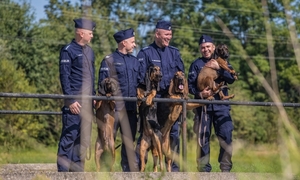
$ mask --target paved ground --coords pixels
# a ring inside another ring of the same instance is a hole
[[[164,180],[197,180],[201,179],[202,180],[276,180],[287,179],[282,177],[278,174],[274,174],[244,173],[203,173],[193,172],[163,173],[138,173],[140,172],[126,173],[119,172],[107,173],[102,172],[100,173],[93,172],[77,173],[60,173],[56,172],[56,164],[9,164],[5,165],[1,165],[0,174],[0,179],[3,180],[52,180],[92,180],[96,179],[107,180],[151,180],[151,179],[155,180],[159,179]]]

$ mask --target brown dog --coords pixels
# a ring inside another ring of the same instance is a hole
[[[228,63],[225,59],[229,57],[229,53],[228,48],[226,45],[222,44],[216,47],[215,54],[215,58],[217,59],[213,59],[206,63],[204,67],[203,67],[198,75],[197,80],[197,87],[199,91],[203,91],[206,87],[209,87],[212,91],[213,93],[214,94],[206,99],[210,100],[214,99],[213,95],[217,93],[219,93],[220,97],[221,100],[230,99],[234,97],[234,94],[227,96],[225,96],[221,90],[224,84],[224,82],[220,83],[221,84],[216,84],[215,81],[219,76],[217,72],[220,68],[222,68],[227,71],[233,74],[234,78],[237,79],[237,73],[233,70],[228,67]]]
[[[142,100],[145,96],[146,98],[146,105],[148,106],[152,105],[152,101],[160,87],[159,86],[159,82],[161,81],[162,75],[161,71],[159,66],[154,65],[150,65],[147,70],[145,80],[145,86],[141,86],[137,88],[137,99],[140,100]],[[138,105],[140,105],[140,101],[139,101]]]
[[[152,65],[148,67],[145,79],[146,87],[139,87],[137,90],[137,98],[141,100],[146,96],[146,101],[138,103],[139,105],[139,110],[143,131],[142,138],[140,144],[139,150],[141,163],[141,172],[145,171],[145,160],[147,156],[148,149],[151,149],[152,154],[153,158],[153,171],[157,173],[157,162],[159,157],[160,166],[160,170],[163,171],[162,155],[161,142],[161,134],[159,130],[160,128],[158,123],[156,114],[157,108],[155,104],[153,103],[153,99],[156,95],[157,91],[159,91],[159,82],[161,81],[162,75],[161,71],[159,66]]]
[[[158,118],[161,126],[162,125],[163,126],[161,130],[162,134],[162,150],[164,155],[165,155],[167,162],[167,171],[171,173],[171,169],[172,157],[173,155],[170,148],[170,138],[169,136],[171,128],[180,115],[182,111],[182,104],[180,101],[179,103],[175,102],[171,102],[169,103],[160,103],[163,105],[159,108],[162,108],[161,112]],[[169,94],[168,98],[173,99],[188,99],[188,84],[183,72],[181,71],[177,71],[179,72],[176,72],[170,83],[168,94]],[[203,104],[193,103],[187,103],[186,107],[188,111],[198,107],[203,106]]]
[[[115,108],[115,101],[113,100],[98,100],[96,103],[95,107],[96,111],[96,121],[97,125],[98,133],[97,139],[95,145],[95,160],[97,171],[100,171],[100,161],[102,161],[101,156],[102,156],[104,152],[108,152],[110,156],[111,159],[109,161],[110,163],[109,168],[110,166],[110,171],[113,171],[113,167],[115,160],[115,153],[114,132],[114,124],[115,118],[114,120]],[[101,96],[105,96],[109,97],[114,95],[117,93],[118,89],[118,84],[116,80],[112,78],[105,78],[101,83],[99,87],[99,91]]]

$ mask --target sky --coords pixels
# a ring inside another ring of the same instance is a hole
[[[33,8],[35,12],[35,15],[37,19],[38,20],[42,18],[46,18],[46,15],[44,11],[44,6],[48,4],[49,0],[25,0],[30,3]],[[74,2],[74,5],[77,1],[79,4],[80,0],[67,0],[69,1],[73,4]],[[15,2],[22,3],[22,0],[12,0]]]

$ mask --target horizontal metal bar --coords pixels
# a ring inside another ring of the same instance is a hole
[[[42,111],[25,111],[19,110],[21,111],[13,110],[0,110],[0,114],[22,114],[27,115],[31,114],[36,115],[60,115],[63,113],[61,112]]]
[[[15,93],[0,93],[0,97],[13,98],[38,98],[59,99],[68,99],[72,98],[74,99],[87,98],[97,100],[113,100],[122,101],[120,100],[129,101],[137,101],[137,97],[127,97],[113,96],[109,97],[103,96],[90,96],[72,95],[50,94],[35,94]],[[152,99],[156,102],[186,102],[205,104],[221,104],[236,105],[257,106],[274,106],[281,105],[285,107],[300,107],[300,103],[288,103],[262,102],[257,102],[233,101],[223,100],[225,101],[219,100],[213,100],[191,99],[186,100],[184,99],[179,99],[159,98]],[[145,100],[144,98],[143,101]]]

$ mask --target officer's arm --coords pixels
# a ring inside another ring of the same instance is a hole
[[[105,59],[103,59],[100,66],[99,71],[98,80],[98,84],[97,89],[98,87],[98,93],[99,91],[99,87],[101,83],[105,78],[110,77],[109,74],[109,67]]]
[[[93,72],[92,70],[93,74],[92,73],[93,77],[93,83],[92,81],[93,87],[93,95],[96,95],[95,84],[95,75],[94,77],[95,73],[95,56],[93,50],[92,53],[92,60],[93,58],[92,63],[92,68]]]
[[[232,74],[222,68],[219,70],[218,69],[218,74],[220,75],[219,79],[220,78],[225,81],[229,84],[232,84],[235,80]],[[228,62],[228,67],[232,67],[231,66]]]
[[[73,95],[73,93],[71,89],[70,77],[71,71],[71,67],[72,63],[71,58],[68,52],[64,50],[61,50],[60,55],[59,69],[60,75],[60,79],[62,90],[64,95]],[[68,104],[71,104],[75,102],[75,100],[73,99],[69,99],[68,102],[69,100]]]
[[[177,54],[176,62],[178,70],[179,71],[185,72],[184,64],[179,52],[178,50],[178,56]]]
[[[140,51],[137,56],[137,58],[140,64],[139,68],[138,77],[138,84],[146,85],[145,84],[145,77],[147,69],[147,59],[146,54],[142,51]]]
[[[195,67],[195,65],[196,64],[192,63],[189,69],[188,78],[188,83],[189,93],[195,95],[196,97],[199,93],[197,89],[197,79],[198,73]]]

